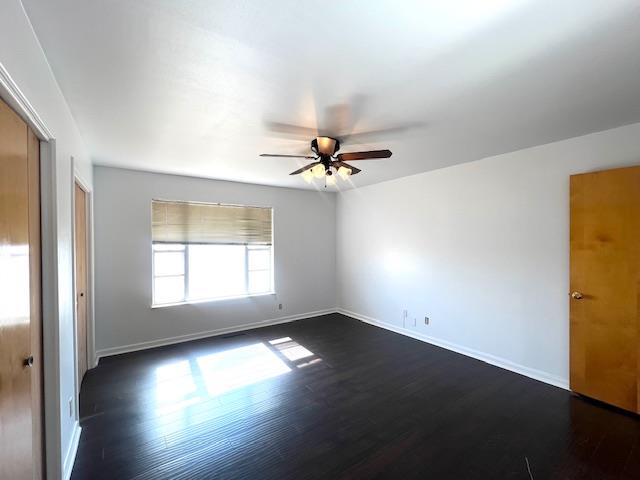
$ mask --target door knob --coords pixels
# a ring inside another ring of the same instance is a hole
[[[583,298],[583,296],[580,292],[576,291],[575,291],[571,293],[571,297],[576,300],[579,300]]]
[[[34,359],[33,356],[29,356],[28,358],[24,359],[23,364],[26,367],[32,367]]]

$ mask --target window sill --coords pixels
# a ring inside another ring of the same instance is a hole
[[[161,304],[152,304],[150,309],[156,309],[170,307],[190,305],[194,305],[206,303],[215,303],[224,301],[248,299],[252,298],[270,296],[277,295],[274,291],[270,292],[246,295],[242,295],[226,297],[222,297],[210,299],[205,299],[189,301]]]

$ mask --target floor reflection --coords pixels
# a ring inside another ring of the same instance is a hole
[[[163,365],[157,368],[155,372],[156,382],[155,390],[156,398],[156,414],[160,415],[167,414],[199,402],[201,398],[197,393],[197,387],[193,377],[189,360],[183,360]]]
[[[214,396],[290,372],[290,368],[262,343],[259,343],[197,358],[197,362],[203,377],[209,395]]]
[[[155,415],[162,416],[171,414],[175,415],[204,401],[208,401],[237,390],[241,398],[243,394],[242,389],[291,372],[295,369],[300,369],[321,363],[321,359],[308,349],[288,336],[263,342],[245,345],[222,351],[190,357],[159,366],[155,371]],[[251,391],[247,390],[246,395],[251,395]]]
[[[313,353],[301,345],[294,341],[289,336],[281,338],[269,341],[269,342],[275,349],[289,360],[293,362],[297,360],[313,356]]]

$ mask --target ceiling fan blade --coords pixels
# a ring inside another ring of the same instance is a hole
[[[392,156],[392,152],[389,150],[377,150],[373,151],[367,151],[359,152],[343,153],[338,155],[337,158],[341,161],[349,161],[360,160],[373,159],[388,158]]]
[[[296,175],[308,170],[321,163],[322,162],[313,162],[295,171],[290,173],[290,175]]]
[[[314,128],[303,126],[279,122],[267,121],[265,123],[266,128],[275,133],[284,134],[288,136],[310,138],[315,138],[318,134],[318,130]]]
[[[278,154],[261,154],[258,156],[265,157],[272,157],[293,158],[300,158],[313,159],[317,158],[315,156],[299,155]]]
[[[343,167],[347,168],[351,170],[351,175],[354,175],[361,172],[361,170],[357,168],[340,161],[333,161],[332,164],[336,169]]]
[[[410,131],[416,129],[426,126],[423,122],[408,122],[406,123],[390,127],[367,131],[352,132],[338,137],[344,145],[351,145],[361,143],[375,143],[385,139],[397,137]]]

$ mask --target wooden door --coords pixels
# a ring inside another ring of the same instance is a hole
[[[40,279],[39,141],[21,118],[0,100],[0,447],[0,478],[23,479],[41,478],[43,462],[42,434],[41,317]]]
[[[31,313],[30,332],[31,354],[33,358],[31,370],[32,429],[33,441],[33,465],[34,473],[33,478],[37,479],[44,478],[44,380],[42,314],[41,236],[40,187],[40,142],[32,130],[28,128],[28,166],[29,188],[29,225],[30,263],[30,303]]]
[[[88,368],[87,353],[87,265],[87,194],[76,182],[75,187],[75,274],[76,314],[76,322],[79,384],[81,384],[83,378]]]
[[[640,344],[639,330],[640,324],[640,167],[632,167],[571,176],[571,197],[570,258],[571,262],[570,289],[570,376],[571,390],[631,411],[640,412],[639,378]]]

